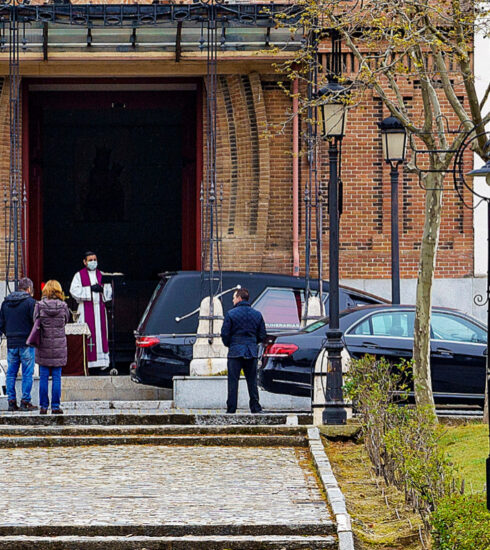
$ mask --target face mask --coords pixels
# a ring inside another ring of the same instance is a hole
[[[87,268],[90,270],[95,270],[97,267],[97,262],[96,260],[92,260],[87,262]]]

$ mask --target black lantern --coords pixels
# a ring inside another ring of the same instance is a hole
[[[399,223],[398,186],[399,176],[398,171],[399,165],[404,162],[406,153],[406,132],[404,127],[397,118],[391,116],[386,118],[378,125],[381,131],[382,137],[382,141],[383,157],[386,163],[390,165],[391,195],[391,289],[392,304],[400,304],[400,273],[399,250]]]
[[[382,135],[383,156],[385,161],[390,164],[397,163],[402,163],[405,161],[406,149],[406,132],[404,127],[397,118],[391,116],[384,119],[379,125]]]
[[[470,176],[484,177],[486,178],[486,182],[490,187],[490,158],[486,163],[485,165],[478,169],[475,169],[466,174]],[[490,141],[489,143],[486,149],[490,149]]]
[[[346,117],[345,88],[337,82],[331,81],[317,92],[318,104],[321,111],[322,131],[322,138],[329,141],[329,173],[328,196],[329,231],[329,327],[326,334],[326,340],[323,346],[327,352],[328,362],[327,371],[315,372],[315,392],[324,394],[324,402],[313,404],[314,423],[319,424],[345,424],[347,417],[343,395],[342,366],[342,333],[339,327],[339,228],[340,223],[339,196],[340,148],[344,134]]]
[[[319,101],[318,105],[321,112],[321,121],[322,125],[321,130],[322,137],[325,139],[333,138],[340,139],[344,138],[346,117],[347,112],[345,100],[347,90],[343,85],[333,81],[329,81],[326,85],[319,89],[318,94]]]

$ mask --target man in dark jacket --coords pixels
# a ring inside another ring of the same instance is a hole
[[[8,367],[6,380],[8,399],[8,411],[18,411],[15,384],[20,365],[22,364],[22,398],[20,404],[20,411],[30,411],[38,409],[31,402],[31,393],[35,360],[35,352],[34,348],[27,346],[26,341],[33,327],[33,315],[36,302],[32,296],[33,292],[33,282],[28,278],[21,278],[18,284],[18,291],[13,292],[5,298],[0,309],[0,332],[7,337],[7,357]]]
[[[221,331],[221,335],[224,345],[229,348],[228,355],[228,388],[227,413],[235,413],[237,407],[238,389],[240,373],[243,368],[248,388],[250,409],[253,414],[263,411],[260,405],[257,384],[257,371],[258,343],[265,341],[266,337],[265,324],[261,313],[250,306],[248,289],[242,288],[236,291],[233,296],[234,308],[226,313]]]

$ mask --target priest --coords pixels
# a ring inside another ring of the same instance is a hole
[[[112,288],[110,284],[102,284],[102,273],[97,268],[97,255],[91,251],[86,251],[83,260],[84,268],[75,274],[70,287],[70,293],[78,304],[78,323],[87,323],[90,330],[91,335],[88,339],[87,350],[88,368],[108,368],[110,363],[108,339],[108,327],[105,303],[112,299]]]

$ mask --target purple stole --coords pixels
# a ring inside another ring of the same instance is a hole
[[[94,345],[88,346],[88,352],[87,357],[89,362],[96,361],[97,357],[97,336],[95,326],[95,310],[93,300],[87,301],[83,300],[84,312],[84,321],[88,324],[91,334],[91,340]],[[102,292],[99,303],[99,310],[102,341],[102,348],[104,353],[108,353],[109,349],[108,345],[106,319],[105,305],[102,299]],[[90,287],[91,285],[89,274],[87,268],[83,268],[80,272],[81,282],[84,287]],[[97,282],[102,285],[102,273],[98,270],[96,270]]]

